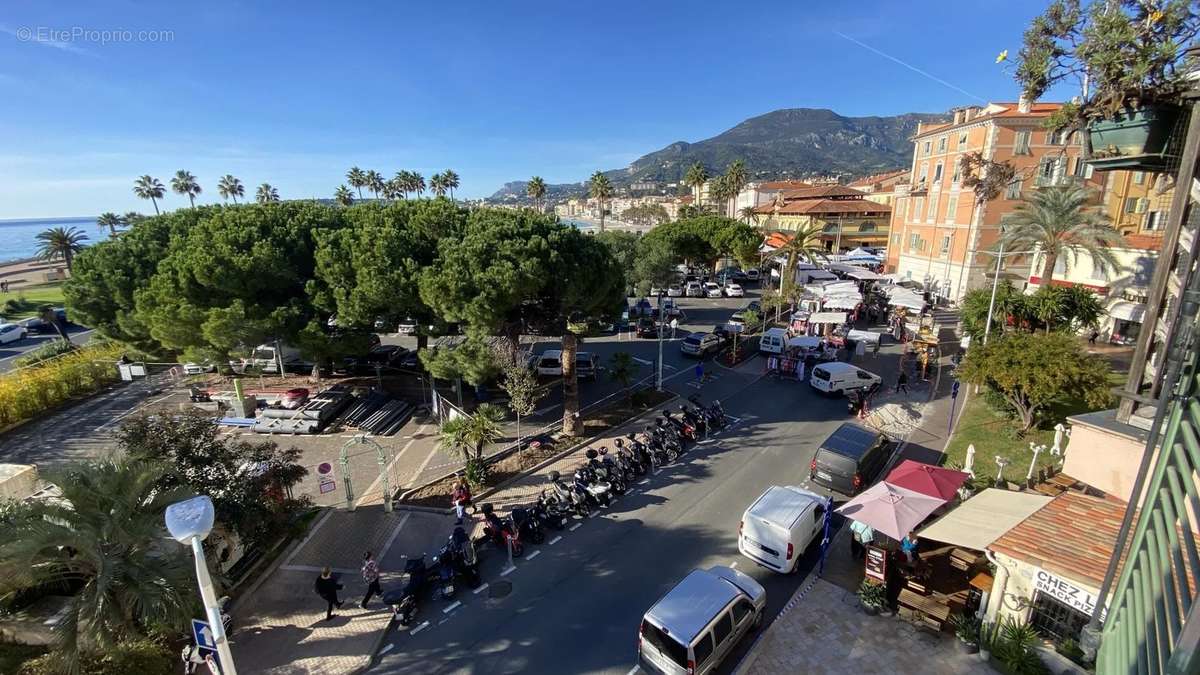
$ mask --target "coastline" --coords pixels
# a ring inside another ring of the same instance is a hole
[[[605,230],[614,230],[635,232],[639,234],[643,234],[656,227],[652,225],[640,225],[609,218],[606,218],[604,222]],[[562,217],[561,219],[565,222],[571,223],[581,230],[586,231],[598,231],[600,226],[600,220],[594,218],[582,216]]]

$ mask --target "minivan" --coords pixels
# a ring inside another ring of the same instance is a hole
[[[638,641],[639,665],[645,672],[669,675],[704,675],[715,671],[724,659],[743,637],[761,625],[766,602],[766,590],[754,579],[730,567],[714,566],[706,570],[694,570],[651,607],[642,619]]]
[[[782,354],[786,347],[788,336],[787,330],[780,328],[770,328],[763,333],[760,339],[759,346],[760,352],[770,354]]]
[[[827,394],[837,394],[860,389],[866,389],[882,383],[882,378],[859,368],[850,363],[832,361],[814,367],[811,374],[810,384],[814,389]]]
[[[817,494],[796,486],[771,486],[744,512],[739,525],[738,544],[739,552],[761,566],[785,574],[795,571],[801,556],[813,542],[821,539],[827,508],[826,499]]]
[[[858,493],[876,477],[888,460],[890,447],[887,437],[880,432],[848,422],[843,424],[820,445],[810,465],[810,480],[843,494],[852,496]]]
[[[539,376],[562,377],[562,350],[548,350],[543,352],[537,362],[536,371]],[[589,352],[576,352],[576,379],[589,379],[594,381],[597,377],[598,365],[597,357]]]

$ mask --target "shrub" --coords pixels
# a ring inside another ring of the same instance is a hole
[[[0,427],[31,418],[78,395],[92,392],[117,378],[115,362],[124,351],[119,345],[104,343],[96,346],[88,345],[49,361],[0,376]]]
[[[1036,648],[1041,639],[1037,631],[1027,623],[1019,623],[1011,618],[1003,620],[991,653],[1004,665],[1006,671],[1012,675],[1043,675],[1049,672]]]
[[[864,579],[860,585],[857,594],[862,604],[867,607],[881,608],[887,603],[886,594],[886,586],[870,579]]]
[[[86,655],[80,665],[80,671],[89,675],[126,675],[130,673],[141,675],[172,675],[175,671],[175,657],[169,649],[159,642],[144,638],[138,638],[119,643],[103,652]],[[61,675],[64,671],[55,654],[51,653],[25,662],[19,671],[19,675]]]
[[[464,476],[468,483],[477,488],[482,487],[486,485],[490,475],[490,470],[486,460],[482,459],[468,459],[465,465]]]
[[[24,355],[13,362],[17,368],[23,368],[40,363],[70,352],[77,348],[75,344],[58,339],[50,341],[35,349],[28,352]]]

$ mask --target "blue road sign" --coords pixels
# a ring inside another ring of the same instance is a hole
[[[201,652],[211,652],[215,654],[217,649],[214,635],[208,622],[197,619],[192,619],[192,627],[195,643]]]
[[[959,393],[960,383],[959,381],[955,380],[952,386],[952,392],[951,394],[952,398],[957,398]]]

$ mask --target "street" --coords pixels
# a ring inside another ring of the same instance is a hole
[[[34,350],[51,341],[59,339],[55,333],[43,334],[37,334],[31,333],[21,340],[0,346],[0,372],[7,372],[15,367],[14,361],[27,352]],[[74,344],[79,345],[87,343],[93,335],[93,329],[71,324],[68,328],[68,334]]]

